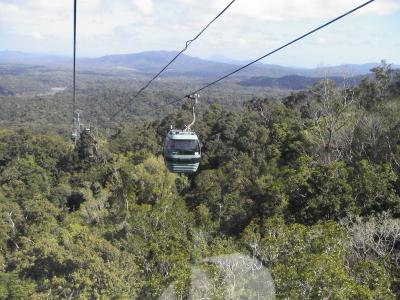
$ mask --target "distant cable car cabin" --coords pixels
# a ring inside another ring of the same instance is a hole
[[[197,103],[198,94],[194,95],[188,96],[193,102],[192,110],[193,116],[193,120],[191,124],[187,126],[185,130],[172,129],[168,132],[165,139],[164,156],[166,165],[170,172],[177,173],[195,173],[198,169],[201,158],[201,147],[197,134],[190,129],[194,124],[196,119],[195,114],[195,106]]]

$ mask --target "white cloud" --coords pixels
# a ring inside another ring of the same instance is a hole
[[[388,15],[395,13],[400,11],[400,1],[398,0],[389,0],[379,1],[374,2],[372,5],[365,8],[365,13],[369,13],[379,15],[381,16]]]
[[[145,15],[150,15],[152,14],[154,10],[154,6],[152,0],[132,0],[132,3]]]
[[[229,10],[229,14],[233,14],[239,17],[247,17],[249,21],[259,20],[270,21],[281,21],[311,19],[319,20],[335,16],[367,1],[365,0],[268,0],[263,0],[259,1],[253,0],[237,0]],[[196,13],[201,12],[204,14],[214,14],[224,8],[231,0],[179,0],[169,1],[185,6],[186,11],[195,19],[197,18]],[[382,15],[387,15],[400,11],[400,0],[375,0],[377,1],[369,5],[361,11],[361,14]]]
[[[41,33],[36,31],[37,32],[32,32],[32,34],[31,34],[34,39],[39,40],[43,39],[43,37]]]
[[[110,53],[133,52],[158,49],[175,50],[182,48],[186,40],[193,38],[196,33],[232,0],[78,0],[78,50],[81,55],[98,55]],[[222,54],[242,59],[254,58],[311,29],[317,25],[342,13],[367,0],[237,0],[223,16],[209,28],[200,39],[191,45],[188,54],[206,57],[215,54]],[[72,22],[73,0],[0,0],[0,48],[6,46],[13,49],[30,46],[36,43],[38,49],[44,45],[49,48],[43,52],[51,51],[69,53],[70,44],[72,39]],[[364,28],[366,23],[359,25],[360,20],[382,18],[382,22],[373,26],[377,32],[385,33],[387,39],[392,39],[394,44],[399,42],[399,37],[391,33],[394,27],[400,28],[400,23],[391,24],[391,31],[384,21],[400,11],[400,0],[377,0],[360,12],[327,29],[322,36],[318,35],[306,40],[304,44],[310,42],[315,48],[344,43],[356,47],[359,42],[359,30],[365,33],[363,39],[367,37],[380,38],[379,33],[374,35]]]
[[[26,6],[43,11],[56,12],[67,10],[71,10],[73,6],[73,0],[56,0],[58,1],[50,0],[25,0],[20,3]],[[100,8],[103,3],[103,0],[77,0],[77,6],[80,11],[92,11]]]
[[[316,40],[317,43],[320,44],[326,44],[328,42],[326,38],[320,37],[319,36]]]
[[[276,21],[281,21],[307,19],[316,19],[316,20],[333,17],[354,7],[363,4],[367,0],[356,0],[352,1],[346,0],[287,0],[243,1],[238,0],[232,7],[232,12],[238,15],[245,16],[261,20]],[[400,0],[378,0],[374,3],[370,4],[360,12],[379,15],[385,15],[400,11]],[[223,3],[227,1],[219,0],[206,0],[204,1],[221,2]]]

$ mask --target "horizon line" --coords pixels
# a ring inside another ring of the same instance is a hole
[[[336,64],[330,64],[323,62],[321,62],[313,66],[301,66],[287,65],[275,63],[268,63],[260,62],[260,64],[269,66],[267,65],[277,66],[296,69],[312,69],[327,68],[356,65],[357,66],[375,64],[380,64],[384,61],[390,65],[400,67],[400,63],[392,62],[384,58],[379,61],[360,62],[362,63],[347,62]],[[220,54],[215,54],[211,56],[206,57],[202,57],[185,54],[183,54],[189,57],[202,60],[211,62],[227,64],[232,65],[236,65],[245,64],[253,60],[250,59],[246,60],[232,58],[224,56]],[[116,56],[131,55],[149,53],[176,53],[179,51],[173,50],[147,50],[143,51],[135,52],[113,53],[101,55],[89,55],[81,56],[77,55],[77,59],[98,59],[103,57],[112,56]],[[27,55],[48,56],[53,56],[55,57],[73,59],[73,56],[68,54],[54,53],[38,52],[34,51],[30,52],[18,50],[4,49],[0,49],[0,53],[5,52],[18,53]],[[212,58],[217,56],[221,56],[222,60]]]

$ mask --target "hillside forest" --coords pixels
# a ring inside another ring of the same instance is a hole
[[[79,142],[75,147],[59,122],[67,118],[62,112],[41,123],[48,99],[59,99],[57,108],[65,108],[67,91],[51,96],[35,97],[4,95],[2,101],[0,140],[0,299],[201,299],[351,299],[400,299],[400,73],[385,63],[371,70],[375,76],[367,76],[357,85],[338,84],[328,79],[322,79],[306,90],[280,94],[259,93],[252,98],[245,90],[233,108],[228,105],[232,90],[226,91],[224,104],[203,100],[194,129],[201,140],[203,155],[199,171],[195,175],[172,174],[166,169],[163,158],[163,139],[171,124],[178,129],[191,120],[190,103],[183,103],[181,109],[129,119],[110,130],[100,116],[90,132],[83,132]],[[125,95],[115,87],[102,96],[117,102]],[[248,256],[241,265],[224,263],[221,257]],[[105,113],[104,105],[93,105],[90,112],[92,120]],[[262,269],[268,270],[272,280],[260,276],[255,285],[252,274]],[[34,122],[34,128],[23,125]],[[89,86],[82,93],[90,94]]]

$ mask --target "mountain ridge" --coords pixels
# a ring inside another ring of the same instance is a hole
[[[240,85],[250,87],[254,87],[275,88],[289,90],[303,90],[311,88],[316,82],[327,78],[334,81],[339,87],[345,84],[358,85],[366,75],[358,75],[351,78],[350,80],[346,78],[337,76],[317,77],[310,77],[294,75],[282,76],[284,77],[275,78],[263,76],[252,77],[243,81],[239,82]]]
[[[124,69],[146,74],[147,73],[155,74],[168,63],[179,52],[173,51],[162,51],[149,51],[136,53],[118,54],[113,54],[92,58],[78,58],[77,63],[78,69]],[[369,74],[370,69],[379,65],[379,63],[355,64],[346,64],[335,66],[312,68],[299,68],[270,64],[257,63],[238,73],[235,77],[241,79],[262,76],[277,78],[292,75],[311,77],[338,76],[354,76]],[[210,60],[198,58],[183,54],[174,63],[171,67],[167,69],[163,76],[181,76],[214,77],[224,75],[231,72],[242,65],[225,62],[218,62]],[[18,64],[48,66],[57,67],[70,68],[72,64],[72,58],[67,56],[63,56],[43,54],[37,54],[14,51],[6,50],[8,51],[0,51],[0,64]],[[393,68],[399,68],[400,66],[394,64]]]

